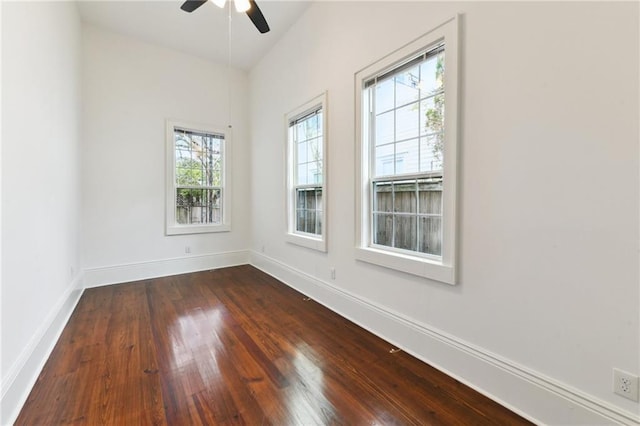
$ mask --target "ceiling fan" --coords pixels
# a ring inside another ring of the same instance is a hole
[[[271,30],[260,9],[254,0],[234,0],[237,12],[246,12],[247,15],[259,31],[261,33],[265,33]],[[182,4],[181,9],[190,13],[198,8],[209,0],[187,0]],[[223,8],[226,0],[210,0],[219,7]]]

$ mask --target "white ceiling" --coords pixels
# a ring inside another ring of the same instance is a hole
[[[209,1],[191,14],[180,10],[181,0],[129,1],[94,1],[82,0],[77,3],[83,21],[120,33],[135,37],[142,40],[206,58],[225,65],[228,59],[229,5],[222,10]],[[254,66],[304,12],[311,3],[311,0],[256,0],[272,31],[261,35],[245,13],[238,13],[232,6],[231,15],[231,48],[230,61],[232,66],[247,70]]]

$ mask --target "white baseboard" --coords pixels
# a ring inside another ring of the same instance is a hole
[[[2,382],[0,402],[0,424],[9,425],[14,423],[32,388],[64,329],[83,292],[83,277],[80,273],[74,279],[66,291],[54,305],[42,324],[33,336],[16,361],[10,368],[6,376]]]
[[[134,263],[96,268],[85,269],[84,274],[85,288],[97,287],[106,285],[174,275],[199,271],[246,264],[249,262],[249,251],[245,250],[191,256]]]
[[[13,423],[81,296],[83,287],[90,287],[244,264],[249,263],[326,306],[330,309],[503,405],[535,423],[554,425],[600,425],[611,424],[640,425],[640,416],[620,409],[572,387],[422,323],[357,296],[257,252],[238,251],[231,252],[89,269],[75,279],[57,303],[2,382],[0,405],[0,424],[5,425]]]
[[[547,376],[423,323],[418,322],[403,315],[346,291],[257,252],[251,251],[252,265],[312,298],[330,309],[452,377],[535,423],[554,425],[608,425],[613,424],[640,425],[640,416],[624,410]]]

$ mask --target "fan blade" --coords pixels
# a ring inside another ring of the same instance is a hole
[[[192,12],[204,4],[208,0],[187,0],[182,4],[181,8],[182,10],[190,13]]]
[[[265,33],[271,30],[264,16],[258,6],[254,0],[249,0],[251,7],[246,13],[247,15],[259,31],[261,33]]]

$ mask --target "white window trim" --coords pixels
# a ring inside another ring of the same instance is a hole
[[[230,168],[232,157],[231,129],[199,124],[188,123],[175,120],[166,120],[166,197],[165,230],[166,235],[177,235],[222,232],[231,231],[231,197],[230,193],[231,183],[231,173]],[[223,168],[222,185],[222,224],[188,225],[177,224],[175,217],[176,201],[175,178],[175,160],[174,131],[175,127],[196,132],[223,134],[225,139],[222,148]]]
[[[355,77],[356,127],[356,240],[355,257],[359,260],[449,284],[456,285],[456,267],[457,189],[458,111],[459,23],[460,19],[457,15],[431,31],[356,73]],[[407,254],[374,246],[371,241],[371,192],[369,188],[369,175],[372,168],[368,143],[369,135],[363,133],[363,129],[368,129],[367,115],[363,113],[363,88],[366,81],[383,71],[390,68],[443,41],[445,45],[445,108],[446,108],[443,175],[443,239],[441,260],[430,259],[420,254]]]
[[[297,245],[323,252],[327,252],[327,208],[328,204],[327,195],[327,144],[328,115],[327,102],[327,92],[323,93],[301,106],[286,114],[285,118],[286,146],[285,150],[286,178],[286,228],[285,241]],[[293,150],[294,149],[289,127],[290,122],[297,119],[320,107],[323,115],[322,126],[322,186],[322,198],[323,202],[322,217],[322,235],[317,235],[299,232],[295,230],[295,195],[294,184],[295,168]]]

